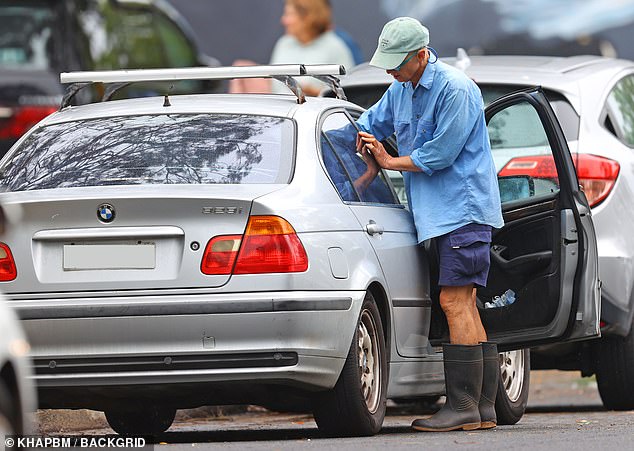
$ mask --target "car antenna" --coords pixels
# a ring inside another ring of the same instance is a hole
[[[170,107],[171,105],[169,98],[169,90],[170,92],[173,88],[174,86],[172,83],[169,88],[167,93],[164,96],[164,100],[163,107]]]

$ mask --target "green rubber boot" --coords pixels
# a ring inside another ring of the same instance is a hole
[[[472,430],[480,428],[481,422],[478,406],[482,388],[483,368],[482,345],[459,345],[443,344],[444,366],[446,390],[446,401],[444,405],[438,412],[428,419],[417,419],[413,421],[412,426],[415,430],[421,431],[440,432],[456,430]]]
[[[479,404],[479,411],[481,419],[481,429],[488,429],[496,427],[497,423],[495,404],[499,380],[500,366],[498,353],[496,344],[491,342],[482,342],[483,364],[483,382]]]

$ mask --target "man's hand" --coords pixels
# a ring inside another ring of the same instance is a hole
[[[372,134],[360,131],[357,137],[357,151],[363,155],[363,152],[370,152],[378,164],[382,168],[400,171],[421,172],[420,168],[416,166],[410,156],[394,157],[390,156],[385,149],[382,143],[375,138]]]
[[[365,151],[369,151],[381,168],[389,168],[389,162],[392,158],[386,151],[382,143],[375,138],[372,134],[360,131],[357,140],[357,149],[363,156]]]

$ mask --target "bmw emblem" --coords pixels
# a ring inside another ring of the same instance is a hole
[[[113,206],[109,204],[105,203],[99,206],[97,210],[97,216],[100,221],[104,223],[111,223],[115,218],[115,210]]]

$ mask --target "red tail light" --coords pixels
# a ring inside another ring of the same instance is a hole
[[[605,199],[611,191],[619,174],[620,166],[618,162],[607,158],[586,154],[578,154],[573,155],[580,184],[581,184],[591,207],[597,205]]]
[[[9,247],[5,243],[0,243],[0,281],[5,281],[3,282],[14,280],[17,276],[17,272],[15,263],[11,252]]]
[[[249,220],[244,237],[238,235],[214,237],[207,245],[201,267],[202,272],[209,275],[222,274],[250,274],[304,272],[308,267],[308,260],[306,252],[293,227],[283,218],[275,216],[252,216]]]
[[[20,137],[38,122],[53,112],[57,111],[56,106],[24,106],[22,107],[17,107],[13,110],[13,114],[3,123],[0,123],[0,139],[8,139],[12,138],[16,139]]]
[[[211,275],[222,275],[231,274],[239,249],[242,237],[241,235],[228,235],[226,236],[217,236],[210,240],[206,247],[201,266],[201,270],[204,274]]]
[[[614,186],[620,170],[620,166],[618,162],[607,158],[588,154],[573,154],[573,161],[575,165],[579,182],[582,186],[591,207],[596,206],[608,196]],[[551,155],[520,157],[510,160],[498,174],[500,176],[526,175],[535,178],[543,178],[557,180],[557,173],[554,161]]]

